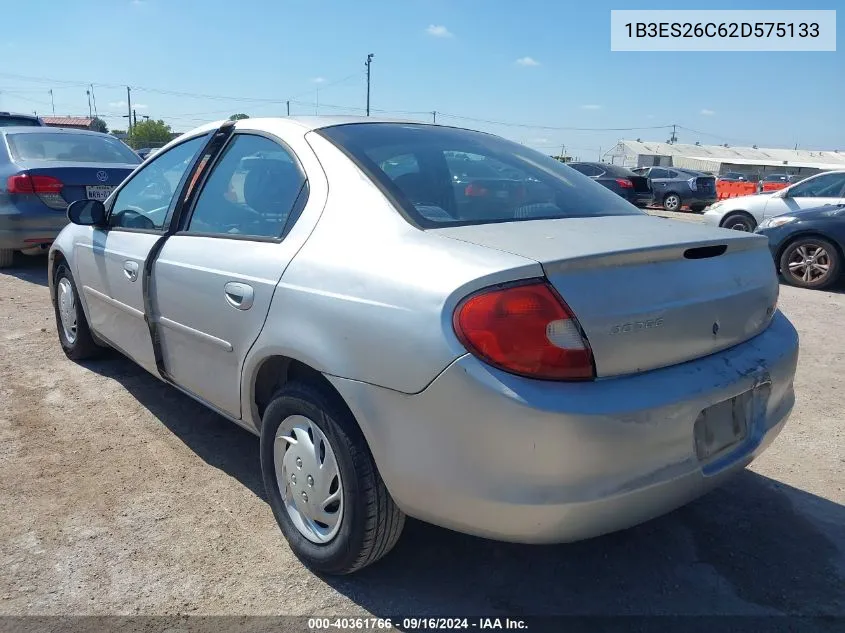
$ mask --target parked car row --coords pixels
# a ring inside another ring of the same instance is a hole
[[[693,211],[700,211],[716,200],[715,177],[706,173],[677,168],[653,167],[646,167],[630,169],[620,166],[610,165],[604,163],[572,162],[569,166],[586,175],[639,207],[652,205],[661,206],[668,211],[678,211],[686,205]]]

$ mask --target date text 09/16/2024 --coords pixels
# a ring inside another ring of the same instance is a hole
[[[435,617],[383,618],[345,617],[341,618],[308,618],[308,629],[312,631],[333,630],[390,630],[397,626],[404,630],[419,630],[423,631],[444,630],[526,630],[528,626],[524,620],[516,618],[439,618]]]

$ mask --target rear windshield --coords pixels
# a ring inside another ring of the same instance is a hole
[[[346,152],[384,191],[396,200],[409,219],[422,228],[542,219],[618,215],[638,215],[644,213],[606,188],[558,161],[514,142],[483,133],[430,125],[390,123],[363,123],[325,128],[318,132]]]
[[[29,133],[7,134],[7,139],[13,158],[17,160],[36,161],[136,164],[141,163],[140,159],[130,148],[114,137],[84,134],[46,132],[27,132]]]
[[[42,127],[40,121],[34,118],[2,115],[0,115],[0,127]]]

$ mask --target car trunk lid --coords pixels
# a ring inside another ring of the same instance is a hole
[[[695,178],[696,190],[700,191],[704,193],[714,193],[716,189],[716,181],[715,177],[709,176],[700,176]]]
[[[645,193],[651,191],[647,178],[640,176],[629,176],[628,178],[631,182],[633,186],[635,192],[640,193]]]
[[[70,203],[74,201],[89,198],[103,200],[138,166],[131,164],[100,164],[96,163],[56,162],[46,163],[42,161],[17,161],[16,165],[31,176],[46,176],[57,179],[62,185],[59,198],[49,200],[49,206],[62,210]],[[64,206],[56,204],[64,200]]]
[[[765,237],[642,215],[638,216],[613,216],[515,222],[434,229],[432,233],[524,256],[541,263],[547,278],[577,316],[592,348],[598,377],[624,375],[681,363],[739,344],[764,330],[772,319],[778,296],[778,284]]]

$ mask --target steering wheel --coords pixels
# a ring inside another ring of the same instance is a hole
[[[112,214],[110,224],[113,226],[118,226],[126,228],[151,229],[155,229],[156,227],[152,220],[146,214],[143,210],[129,207],[118,212]]]

